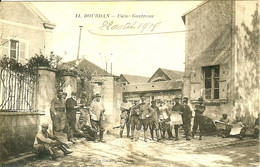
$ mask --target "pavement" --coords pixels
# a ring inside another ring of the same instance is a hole
[[[144,142],[141,136],[138,141],[131,142],[130,139],[125,137],[121,138],[114,134],[104,136],[106,143],[96,143],[82,139],[78,139],[76,144],[70,146],[74,152],[69,155],[60,157],[55,161],[48,159],[49,158],[40,159],[35,156],[17,161],[3,164],[2,166],[19,166],[32,167],[37,166],[41,167],[58,166],[135,166],[160,166],[164,167],[168,166],[179,167],[226,167],[237,166],[246,167],[254,167],[259,166],[259,140],[250,138],[245,138],[243,141],[236,138],[224,138],[213,136],[207,136],[203,137],[203,140],[199,140],[197,135],[192,141],[187,141],[182,136],[179,141],[169,140],[165,140],[158,142],[149,139],[148,142]]]

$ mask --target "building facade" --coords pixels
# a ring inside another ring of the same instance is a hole
[[[259,54],[258,50],[259,46],[259,22],[258,5],[257,1],[231,1],[206,1],[197,6],[196,8],[185,13],[182,18],[186,26],[185,55],[185,64],[184,85],[183,94],[191,99],[194,105],[199,97],[204,97],[207,108],[205,114],[216,119],[220,118],[222,113],[226,113],[233,118],[237,115],[244,116],[248,115],[256,117],[259,110]]]
[[[29,2],[1,2],[0,5],[0,56],[6,56],[17,59],[20,63],[25,63],[27,58],[28,59],[36,54],[42,53],[45,55],[49,55],[52,50],[52,31],[56,26],[48,20],[42,13]]]
[[[174,97],[178,97],[182,98],[182,90],[183,84],[182,80],[183,76],[183,72],[170,70],[159,68],[151,77],[145,80],[144,81],[142,76],[141,79],[135,79],[138,81],[143,80],[143,83],[132,81],[132,84],[127,84],[123,87],[122,92],[123,90],[123,96],[131,101],[138,100],[140,100],[140,96],[145,96],[150,103],[152,100],[163,101],[171,101]],[[139,78],[137,77],[135,76],[135,78]]]

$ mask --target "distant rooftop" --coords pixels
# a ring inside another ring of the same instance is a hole
[[[141,76],[131,75],[125,74],[121,74],[120,77],[122,77],[130,84],[136,84],[143,83],[147,83],[149,79],[149,77]]]
[[[109,75],[109,73],[103,69],[101,68],[97,65],[91,62],[83,57],[84,58],[82,58],[78,60],[68,61],[70,62],[64,62],[61,66],[60,68],[63,69],[72,69],[70,70],[75,69],[73,70],[77,69],[83,71],[85,74],[90,75]]]

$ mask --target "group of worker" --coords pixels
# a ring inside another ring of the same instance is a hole
[[[37,154],[41,156],[51,155],[52,159],[56,159],[58,157],[57,150],[61,150],[66,155],[72,153],[68,146],[65,142],[61,142],[55,134],[59,132],[67,133],[67,140],[75,144],[77,140],[73,137],[83,137],[87,140],[91,140],[97,142],[97,133],[99,133],[100,142],[104,142],[103,140],[104,126],[104,114],[105,110],[103,102],[101,100],[101,94],[96,94],[93,98],[90,105],[86,99],[86,94],[82,93],[81,99],[77,99],[76,93],[74,92],[71,93],[71,97],[67,99],[67,94],[60,89],[57,93],[57,98],[52,99],[50,111],[53,127],[52,129],[48,131],[49,125],[45,123],[41,124],[42,128],[37,134],[35,138],[34,147]],[[77,112],[81,113],[77,120]]]
[[[150,104],[146,102],[146,98],[143,96],[141,96],[141,103],[139,105],[138,101],[134,101],[134,104],[132,104],[126,99],[124,99],[120,109],[122,111],[121,115],[120,128],[120,137],[124,136],[123,135],[124,127],[127,126],[127,137],[130,137],[133,142],[134,138],[136,141],[139,137],[141,128],[143,127],[144,133],[144,141],[147,142],[147,134],[148,126],[150,131],[152,140],[154,137],[154,130],[156,133],[157,141],[164,139],[167,131],[168,139],[172,140],[173,138],[172,130],[174,129],[175,135],[175,140],[179,140],[179,129],[182,125],[186,139],[187,140],[191,140],[191,137],[194,137],[200,123],[201,116],[205,110],[205,107],[203,103],[203,99],[201,98],[198,99],[199,103],[194,107],[195,114],[192,133],[191,128],[192,110],[187,97],[184,97],[182,103],[180,103],[180,98],[176,97],[174,99],[174,104],[168,103],[161,101],[157,104],[156,101],[152,101],[150,107]],[[135,135],[135,130],[137,131],[136,136]],[[131,137],[130,134],[130,128],[131,130]],[[200,134],[200,139],[202,139],[201,136]]]

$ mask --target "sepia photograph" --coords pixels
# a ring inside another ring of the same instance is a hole
[[[260,167],[260,129],[259,125],[260,109],[260,60],[259,35],[260,21],[258,0],[179,0],[165,1],[156,0],[74,1],[0,1],[0,167],[50,167],[54,166],[69,167],[115,167],[137,166],[147,167]]]

